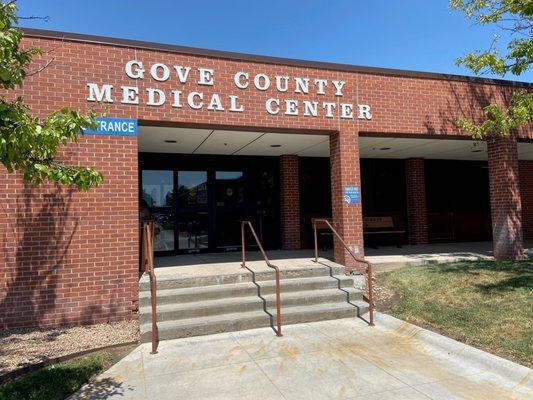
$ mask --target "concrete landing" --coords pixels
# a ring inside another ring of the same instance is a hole
[[[276,338],[271,329],[267,328],[161,342],[158,355],[150,355],[150,344],[141,345],[121,361],[71,397],[75,399],[237,399],[323,400],[344,399],[386,400],[391,399],[434,400],[533,399],[533,383],[531,370],[490,355],[446,338],[427,340],[428,332],[401,322],[396,328],[380,320],[379,315],[376,327],[369,327],[357,318],[326,321],[286,326],[283,338]]]
[[[492,242],[473,242],[469,243],[436,244],[424,245],[407,245],[400,248],[393,246],[386,246],[375,249],[371,248],[365,248],[366,259],[374,264],[376,272],[400,268],[405,266],[486,259],[492,259]],[[209,253],[159,257],[155,259],[156,272],[158,277],[172,275],[185,278],[190,277],[232,274],[247,274],[240,267],[241,252],[232,252],[230,253]],[[267,251],[268,256],[271,261],[282,269],[298,268],[300,266],[313,264],[313,250],[307,249],[294,251],[273,250]],[[258,272],[270,270],[265,264],[259,252],[247,252],[247,256],[250,261],[246,264],[253,270]],[[319,262],[330,265],[339,265],[332,263],[333,250],[319,252]],[[533,241],[524,242],[526,256],[533,257]]]

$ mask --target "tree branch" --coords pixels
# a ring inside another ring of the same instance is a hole
[[[37,74],[41,72],[49,66],[55,59],[56,58],[51,58],[51,59],[47,61],[44,65],[40,67],[36,70],[32,72],[26,74],[27,77],[36,75]]]

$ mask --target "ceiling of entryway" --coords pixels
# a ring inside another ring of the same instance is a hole
[[[139,130],[139,151],[149,152],[197,154],[245,155],[277,156],[284,154],[295,154],[300,156],[323,157],[329,157],[329,136],[312,134],[293,134],[240,131],[215,130],[141,126]]]
[[[328,135],[261,132],[200,129],[166,127],[140,126],[139,131],[139,151],[144,152],[198,154],[277,156],[284,154],[295,154],[300,156],[317,157],[329,157],[329,139]],[[451,139],[403,138],[378,137],[362,136],[359,141],[360,153],[360,158],[388,158],[403,159],[413,157],[421,157],[431,159],[472,160],[487,160],[487,150],[486,143],[469,140]],[[518,143],[519,158],[525,160],[533,160],[533,143]]]
[[[481,142],[469,140],[447,139],[431,139],[372,137],[360,137],[360,158],[388,158],[403,159],[413,157],[421,157],[431,159],[474,160],[487,160],[487,146],[485,142]],[[525,160],[533,160],[533,143],[518,143],[519,158]]]

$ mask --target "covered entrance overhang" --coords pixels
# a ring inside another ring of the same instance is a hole
[[[240,221],[249,220],[254,225],[264,246],[270,249],[294,249],[300,247],[299,182],[298,158],[327,157],[329,152],[329,134],[321,132],[300,133],[266,132],[219,129],[198,129],[179,127],[141,126],[139,130],[139,146],[141,211],[145,216],[156,220],[156,235],[155,250],[161,255],[235,251],[241,247]]]
[[[501,145],[501,139],[485,141],[473,141],[468,138],[438,137],[425,137],[415,138],[403,135],[393,137],[377,134],[362,134],[359,143],[361,161],[364,215],[376,215],[391,214],[408,233],[409,244],[485,241],[494,240],[496,248],[503,243],[502,248],[519,248],[522,238],[533,239],[533,205],[530,194],[531,180],[531,161],[533,157],[533,143],[529,141],[507,142],[507,147]],[[386,198],[397,198],[396,204],[405,203],[404,212],[397,207],[391,210],[376,198],[380,194]],[[514,241],[517,245],[504,245],[506,241]],[[405,180],[400,185],[397,181],[401,178]]]
[[[331,197],[330,134],[323,132],[276,132],[160,126],[140,126],[139,134],[142,203],[148,202],[149,212],[158,218],[160,242],[155,244],[160,255],[189,254],[236,250],[240,248],[240,220],[252,220],[267,248],[293,250],[312,247],[312,218],[332,218]],[[366,254],[374,254],[376,248],[405,255],[407,250],[418,253],[413,247],[398,249],[396,245],[490,241],[492,237],[487,143],[462,138],[395,136],[361,133],[359,139],[359,147],[363,226]],[[533,143],[518,142],[518,160],[533,160]],[[381,227],[366,226],[367,221],[377,221],[387,224]],[[528,219],[532,211],[527,203],[524,211]],[[392,235],[381,234],[381,230],[392,231]]]

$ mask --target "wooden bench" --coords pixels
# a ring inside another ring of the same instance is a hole
[[[406,231],[394,228],[393,218],[390,216],[381,216],[379,217],[363,217],[363,235],[369,238],[368,242],[372,245],[373,248],[377,248],[374,238],[380,235],[392,235],[397,237],[397,247],[401,249],[401,242]],[[318,219],[312,218],[311,221],[313,228],[316,223],[317,233],[320,237],[331,237],[333,234],[326,223]],[[320,240],[322,250],[326,251],[328,247],[327,241]],[[323,220],[325,219],[332,224],[332,218],[320,218]]]
[[[370,243],[373,248],[377,248],[376,242],[374,239],[376,236],[383,235],[395,236],[397,241],[397,247],[401,249],[401,242],[406,232],[405,230],[397,229],[395,228],[392,216],[379,216],[377,217],[363,217],[363,235],[369,238],[369,240],[364,242]]]

